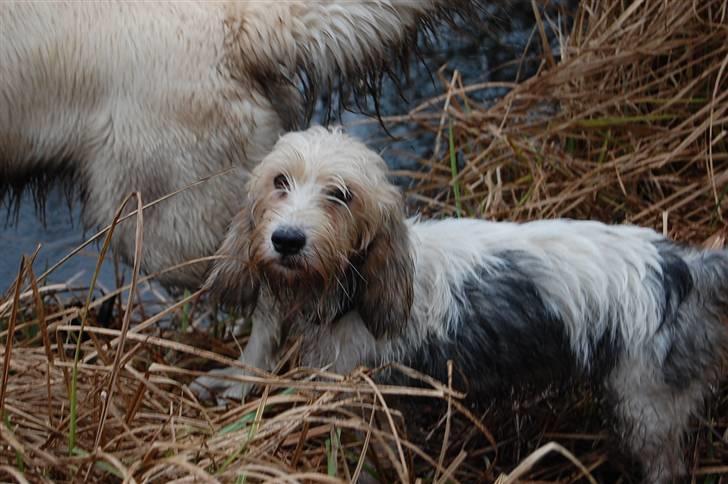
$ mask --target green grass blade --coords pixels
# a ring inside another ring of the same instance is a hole
[[[325,440],[325,451],[327,458],[327,475],[336,477],[336,463],[333,454],[331,441],[330,437]]]
[[[117,469],[115,467],[104,461],[96,461],[93,466],[98,469],[108,473],[122,480],[124,479],[124,475]],[[78,448],[73,448],[72,455],[78,456],[85,457],[89,456],[89,453],[82,449]]]
[[[264,412],[267,407],[268,387],[266,387],[261,398],[248,432],[247,439],[242,444],[239,449],[227,458],[217,472],[218,475],[222,473],[225,469],[242,455],[244,454],[247,449],[250,442],[254,439],[260,424]],[[252,414],[252,412],[240,419],[241,420],[247,416]],[[233,423],[237,424],[241,421]]]
[[[15,462],[17,469],[21,472],[25,472],[25,464],[21,453],[16,450],[15,453]],[[12,433],[12,430],[10,421],[9,414],[5,413],[3,417],[3,420],[7,429]]]
[[[185,302],[181,309],[181,318],[180,329],[182,333],[186,333],[188,330],[190,322],[190,315],[191,305],[189,302]],[[191,293],[187,288],[184,292],[184,297],[187,298],[189,297]]]
[[[454,137],[452,118],[451,120],[450,118],[448,130],[449,149],[451,173],[453,181],[453,189],[456,207],[456,215],[459,219],[462,215],[462,211],[459,181],[456,180],[458,175]]]
[[[132,195],[127,196],[118,209],[107,233],[99,253],[96,265],[81,314],[81,321],[76,343],[73,363],[69,403],[70,407],[69,423],[68,446],[69,453],[72,453],[76,445],[78,407],[77,394],[78,364],[80,357],[82,337],[88,317],[88,311],[92,300],[98,277],[105,259],[106,254],[109,248],[114,231],[119,222],[124,207]]]
[[[256,411],[252,411],[241,417],[241,418],[234,422],[225,426],[216,433],[219,435],[223,435],[238,431],[244,429],[249,424],[255,420]]]

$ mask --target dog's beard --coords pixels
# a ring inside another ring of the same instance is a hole
[[[265,261],[258,272],[262,277],[261,282],[266,286],[280,308],[284,319],[305,324],[330,324],[354,307],[356,299],[357,280],[355,267],[347,260],[338,264],[335,271],[330,270],[332,264],[328,264],[329,271],[323,270],[325,265],[300,256],[286,260]]]

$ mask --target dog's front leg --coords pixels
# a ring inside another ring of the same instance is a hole
[[[303,363],[307,366],[318,368],[327,368],[336,373],[343,374],[349,374],[359,366],[372,364],[377,361],[377,341],[364,324],[358,311],[349,311],[338,320],[329,325],[324,325],[308,332],[304,337]]]
[[[274,368],[276,356],[282,343],[283,335],[283,326],[278,319],[270,316],[270,312],[256,310],[252,317],[252,331],[247,344],[239,359],[240,363],[248,367],[269,371]],[[261,376],[253,372],[237,367],[228,367],[213,370],[193,381],[189,388],[201,399],[208,401],[216,399],[218,403],[222,403],[226,400],[242,400],[250,391],[254,384],[233,379],[227,377],[244,376],[248,375]]]

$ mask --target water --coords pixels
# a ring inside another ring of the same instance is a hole
[[[20,204],[16,222],[12,213],[4,221],[5,213],[0,218],[0,245],[3,249],[3,257],[0,257],[0,291],[11,285],[18,272],[22,256],[32,254],[38,244],[42,245],[33,267],[37,277],[48,268],[68,254],[94,233],[85,233],[80,222],[80,207],[76,204],[70,207],[64,194],[59,190],[53,190],[49,193],[44,224],[36,212],[32,198],[29,193],[24,194]],[[99,252],[97,245],[91,245],[54,271],[47,281],[52,282],[69,282],[79,285],[88,284],[94,271]],[[107,259],[100,274],[101,287],[115,287],[115,281],[112,261]]]
[[[465,84],[487,81],[514,81],[519,69],[518,60],[522,57],[533,31],[534,20],[529,2],[513,4],[508,12],[493,8],[485,22],[471,22],[482,26],[474,29],[468,24],[464,32],[455,33],[448,28],[440,28],[437,34],[421,42],[423,62],[413,61],[410,70],[410,82],[403,87],[402,98],[392,82],[385,82],[381,102],[382,114],[386,116],[406,113],[421,101],[442,93],[442,85],[433,79],[438,68],[447,63],[444,78],[450,80],[454,68],[460,72]],[[26,193],[20,204],[17,222],[0,213],[0,245],[4,253],[0,260],[0,290],[8,288],[17,274],[21,257],[32,252],[39,243],[41,247],[34,266],[36,275],[62,258],[83,242],[91,233],[85,234],[80,221],[80,209],[77,204],[70,208],[60,190],[49,193],[45,225],[36,214],[32,198]],[[388,147],[384,154],[391,167],[411,169],[417,156],[427,156],[432,146],[432,139],[424,138],[394,141],[386,135],[377,123],[353,126],[352,133],[368,141],[376,148]],[[79,285],[88,284],[93,273],[98,255],[98,246],[92,245],[65,263],[49,277],[48,282],[77,281]],[[107,259],[100,275],[99,284],[103,287],[115,287],[113,264]],[[504,91],[493,89],[476,94],[481,102],[502,95]],[[533,72],[536,66],[532,57],[521,66],[521,78]],[[344,126],[362,120],[362,115],[345,114],[342,119]],[[401,129],[392,131],[395,136],[404,134]],[[409,153],[416,156],[397,156],[397,153]],[[556,10],[551,10],[550,17],[557,18]],[[536,44],[538,36],[534,36],[530,44]]]

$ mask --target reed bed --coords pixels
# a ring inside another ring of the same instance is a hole
[[[727,177],[725,126],[728,94],[726,72],[728,49],[724,2],[636,2],[626,7],[611,1],[582,3],[570,33],[559,36],[555,45],[543,44],[543,60],[538,74],[512,87],[512,91],[488,107],[473,100],[474,95],[492,85],[463,86],[456,71],[445,84],[446,93],[415,108],[410,114],[392,121],[411,123],[415,129],[437,134],[433,159],[422,162],[430,168],[423,173],[406,173],[417,180],[411,195],[426,211],[455,216],[459,208],[463,215],[501,219],[521,219],[569,217],[633,223],[661,228],[667,216],[669,234],[681,240],[698,241],[724,228],[722,215]],[[551,19],[541,18],[540,33]]]
[[[617,454],[598,401],[585,389],[562,389],[531,398],[473,406],[445,382],[437,382],[404,368],[392,368],[420,381],[413,387],[376,384],[377,370],[361,369],[347,376],[299,368],[295,340],[276,372],[248,377],[259,388],[246,402],[212,406],[200,403],[185,385],[212,365],[232,365],[246,337],[229,338],[236,317],[214,311],[199,292],[171,297],[160,294],[135,265],[131,282],[103,295],[91,280],[86,288],[47,283],[44,276],[32,274],[32,255],[20,264],[17,279],[0,300],[0,336],[3,370],[0,385],[0,479],[21,482],[295,482],[397,482],[636,482],[635,466]],[[655,227],[677,240],[719,247],[724,244],[728,161],[726,122],[728,118],[728,2],[716,0],[633,1],[582,0],[571,28],[550,44],[545,33],[557,20],[540,15],[533,39],[542,45],[542,64],[536,76],[509,87],[508,93],[486,106],[476,94],[494,85],[464,85],[457,72],[443,76],[444,93],[385,123],[405,125],[411,136],[434,136],[431,156],[420,161],[421,170],[400,173],[413,180],[407,196],[412,208],[427,216],[469,216],[516,220],[559,217],[588,218]],[[718,483],[728,474],[728,388],[721,386],[696,425],[688,450],[693,482]],[[104,253],[118,219],[98,235]],[[142,227],[141,210],[125,215]]]

